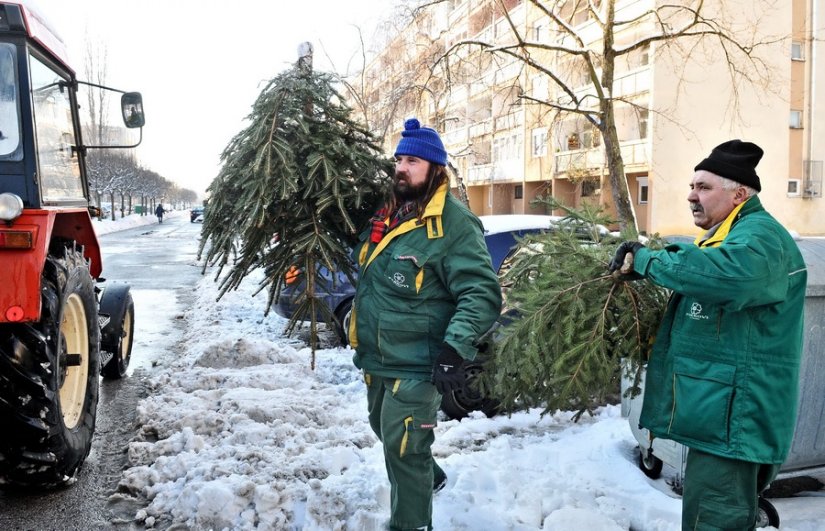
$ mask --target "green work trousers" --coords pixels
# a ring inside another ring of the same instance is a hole
[[[699,531],[740,530],[754,530],[756,522],[759,495],[777,475],[780,465],[754,463],[726,458],[710,454],[694,449],[690,449],[687,457],[683,492],[682,511],[682,529]]]
[[[370,426],[383,443],[385,463],[391,487],[391,509],[390,530],[432,529],[432,510],[433,478],[439,468],[432,456],[431,447],[434,440],[434,428],[436,424],[436,416],[441,397],[432,383],[428,381],[388,378],[365,374],[368,391],[368,405]]]

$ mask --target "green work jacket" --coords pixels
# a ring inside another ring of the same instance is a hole
[[[483,236],[483,229],[479,219],[450,194],[445,183],[426,206],[421,220],[414,218],[395,227],[377,244],[369,241],[370,230],[365,231],[354,251],[360,269],[350,328],[350,342],[355,349],[354,364],[368,373],[389,377],[429,380],[435,360],[445,341],[465,359],[472,360],[477,352],[475,341],[491,327],[500,313],[501,291]]]
[[[647,369],[644,400],[640,423],[654,434],[715,455],[752,462],[780,464],[788,454],[795,426],[803,332],[803,313],[807,276],[806,265],[792,237],[763,207],[755,195],[727,219],[727,233],[717,247],[701,247],[691,244],[673,244],[662,250],[641,249],[635,258],[634,269],[673,293],[658,333]]]

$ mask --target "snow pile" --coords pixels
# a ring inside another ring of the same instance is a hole
[[[261,277],[255,273],[237,290],[215,303],[218,290],[209,275],[196,286],[197,299],[184,315],[188,328],[177,351],[164,352],[153,371],[151,396],[140,403],[138,413],[142,436],[127,449],[132,466],[124,472],[119,496],[131,496],[141,504],[135,519],[150,528],[182,528],[200,530],[382,530],[389,520],[389,490],[381,447],[368,426],[365,393],[361,377],[352,365],[350,349],[333,348],[317,351],[317,370],[310,371],[310,351],[301,341],[281,337],[285,320],[273,314],[263,318],[264,295],[252,296]],[[440,418],[433,452],[448,475],[448,486],[434,497],[434,527],[438,530],[629,530],[663,531],[680,529],[680,502],[665,482],[675,473],[667,468],[665,478],[651,482],[636,466],[637,445],[618,406],[608,406],[574,424],[571,411],[540,417],[538,410],[488,419],[480,414],[459,422]],[[825,498],[774,500],[786,530],[821,530]]]
[[[117,219],[113,221],[109,218],[101,219],[93,218],[93,228],[97,236],[111,233],[145,225],[158,224],[157,218],[154,214],[148,215],[132,214],[119,218],[119,211],[115,211]],[[169,211],[163,216],[171,218],[190,215],[188,210]]]

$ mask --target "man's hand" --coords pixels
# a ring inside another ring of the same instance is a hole
[[[433,367],[432,381],[436,387],[439,393],[444,394],[457,390],[463,387],[465,383],[464,360],[450,345],[444,343]]]
[[[624,280],[635,280],[643,278],[640,274],[635,272],[633,268],[633,257],[644,245],[637,241],[625,241],[619,245],[614,256],[607,269],[616,276]]]

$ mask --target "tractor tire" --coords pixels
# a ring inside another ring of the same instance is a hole
[[[0,488],[7,490],[52,488],[71,483],[90,450],[94,430],[99,393],[100,355],[100,334],[97,303],[88,262],[74,242],[58,241],[53,243],[45,263],[41,284],[42,309],[40,321],[32,323],[5,324],[0,327],[0,422],[3,426],[0,436]]]
[[[108,322],[101,331],[101,350],[107,352],[108,360],[103,363],[101,374],[105,379],[121,379],[126,375],[130,360],[133,343],[134,319],[134,304],[128,285],[114,284],[106,287],[101,298],[99,313],[109,318]]]

